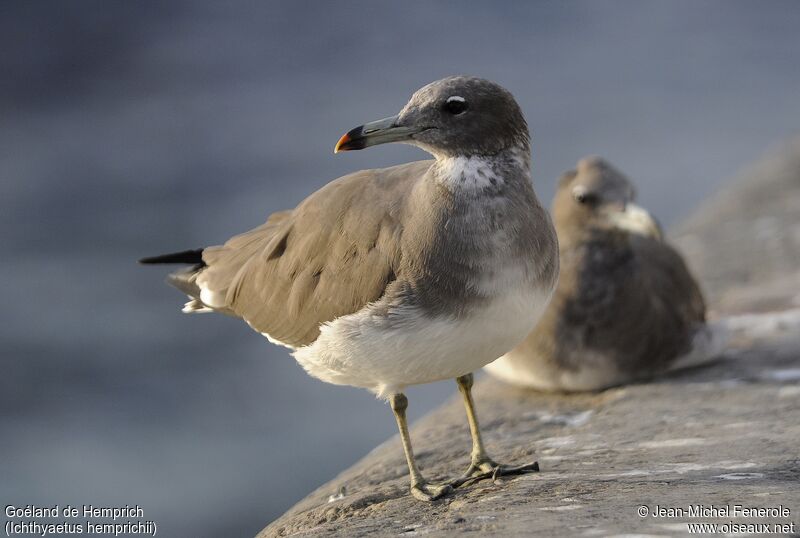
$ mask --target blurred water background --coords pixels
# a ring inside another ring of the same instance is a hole
[[[558,175],[587,153],[603,154],[638,182],[641,202],[669,226],[769,147],[798,132],[800,84],[800,2],[490,2],[236,2],[4,1],[0,6],[0,291],[3,302],[0,329],[0,501],[4,504],[140,504],[164,536],[250,536],[308,492],[396,432],[390,410],[364,391],[327,385],[308,377],[283,348],[272,346],[243,323],[223,316],[182,316],[182,296],[162,283],[164,271],[135,265],[140,256],[217,243],[263,222],[270,212],[292,206],[331,179],[357,169],[384,166],[427,157],[415,148],[394,145],[334,156],[331,149],[340,135],[355,125],[395,113],[417,87],[448,74],[473,73],[500,82],[517,96],[533,132],[535,188],[548,204]],[[452,382],[411,389],[411,416],[417,417],[455,392]]]

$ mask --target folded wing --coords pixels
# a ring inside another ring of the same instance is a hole
[[[318,337],[320,324],[357,311],[382,297],[387,287],[396,277],[402,256],[400,216],[407,208],[410,192],[431,165],[430,160],[379,170],[366,170],[335,180],[313,194],[294,209],[274,214],[261,226],[231,239],[223,245],[203,249],[203,260],[206,266],[197,271],[196,279],[200,301],[209,308],[243,318],[256,330],[289,347],[300,347],[311,343]]]

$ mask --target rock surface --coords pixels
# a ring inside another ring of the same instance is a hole
[[[719,193],[676,229],[672,239],[686,256],[693,271],[701,278],[703,287],[710,305],[719,312],[768,311],[800,306],[800,138],[797,138],[745,171],[731,187]]]
[[[741,180],[709,202],[675,232],[675,239],[705,287],[711,308],[719,315],[759,312],[734,318],[732,325],[738,329],[734,347],[717,363],[656,380],[591,394],[551,395],[517,389],[485,377],[475,384],[475,397],[487,447],[494,458],[513,465],[538,459],[542,472],[505,480],[479,482],[435,503],[420,503],[408,495],[407,469],[398,437],[386,442],[328,484],[323,485],[266,528],[258,536],[405,536],[424,535],[525,536],[628,535],[669,536],[688,533],[688,522],[786,524],[785,534],[800,534],[800,348],[800,178],[800,140],[755,166]],[[461,399],[455,398],[414,425],[411,436],[424,474],[431,480],[444,480],[460,474],[468,464],[470,440]],[[655,507],[688,509],[693,506],[784,507],[789,513],[747,518],[734,514],[705,517],[668,513],[654,518]],[[650,515],[640,516],[643,505]]]

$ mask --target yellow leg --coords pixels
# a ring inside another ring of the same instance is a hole
[[[397,422],[410,474],[410,489],[413,496],[419,500],[430,501],[438,499],[451,492],[453,488],[450,484],[437,485],[429,484],[423,477],[416,464],[408,430],[406,416],[406,411],[408,404],[407,397],[402,393],[398,393],[391,396],[390,403]]]
[[[472,439],[471,464],[462,477],[452,482],[453,487],[457,487],[466,483],[492,477],[520,474],[539,471],[538,461],[528,464],[515,467],[511,467],[500,465],[490,458],[486,452],[482,440],[478,421],[471,392],[475,376],[471,373],[455,379],[463,398]]]

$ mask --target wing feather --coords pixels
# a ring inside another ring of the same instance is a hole
[[[332,182],[310,196],[293,210],[273,214],[265,224],[231,239],[223,245],[204,249],[203,259],[207,266],[197,277],[197,285],[221,303],[208,306],[231,312],[247,321],[255,330],[267,334],[273,339],[292,347],[307,345],[316,339],[321,324],[357,311],[382,297],[388,284],[395,279],[401,260],[402,215],[414,185],[425,175],[432,161],[423,161],[390,168],[358,172]]]

